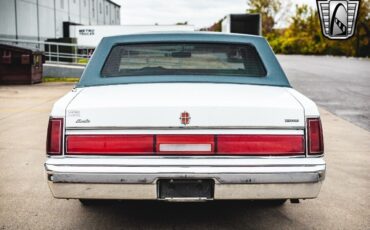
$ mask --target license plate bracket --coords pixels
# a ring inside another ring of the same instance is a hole
[[[158,199],[179,199],[186,198],[184,199],[190,198],[203,200],[206,199],[213,199],[214,189],[214,180],[210,179],[161,179],[157,181],[158,191]]]

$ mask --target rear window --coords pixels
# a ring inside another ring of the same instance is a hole
[[[231,76],[262,77],[266,75],[266,71],[256,49],[250,45],[228,44],[176,43],[155,43],[151,44],[128,44],[115,46],[111,51],[104,65],[102,72],[103,77],[139,76],[156,75],[208,75]]]

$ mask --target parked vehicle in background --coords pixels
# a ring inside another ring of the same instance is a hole
[[[258,199],[269,200],[282,204],[287,199],[305,199],[317,197],[325,176],[325,167],[322,132],[319,112],[314,102],[292,88],[266,40],[258,36],[201,32],[197,33],[169,33],[126,35],[104,38],[96,50],[76,88],[56,102],[50,115],[47,146],[47,158],[45,166],[49,186],[55,198],[74,198],[86,203],[92,199],[117,199],[186,201]]]
[[[262,35],[262,19],[260,14],[229,14],[222,20],[221,27],[221,31],[225,33],[238,33],[243,34],[258,35]]]

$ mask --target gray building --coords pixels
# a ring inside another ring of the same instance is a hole
[[[69,31],[69,25],[120,25],[120,5],[108,0],[0,0],[0,38],[33,40],[43,40],[51,38],[57,38],[68,37]]]

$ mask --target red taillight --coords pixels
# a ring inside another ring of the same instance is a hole
[[[49,121],[48,127],[47,140],[47,154],[50,155],[61,155],[62,153],[62,148],[63,128],[63,119],[61,118],[51,118]]]
[[[235,155],[291,155],[304,154],[304,139],[303,135],[220,135],[217,139],[217,150],[218,154]]]
[[[307,119],[308,137],[308,154],[313,155],[319,155],[323,154],[324,148],[323,138],[321,122],[319,118],[309,118],[311,119]]]
[[[304,135],[71,135],[66,137],[66,154],[73,155],[172,155],[251,155],[275,156],[294,155],[304,155]]]
[[[141,154],[150,154],[154,152],[154,135],[80,135],[76,136],[70,135],[72,136],[67,136],[66,143],[67,141],[67,154],[74,155],[89,155],[98,154],[115,155],[120,154],[124,155]]]
[[[195,155],[199,154],[204,155],[210,154],[214,152],[214,141],[215,137],[212,135],[158,135],[156,139],[156,151],[159,154],[169,154],[173,155],[184,154]]]

